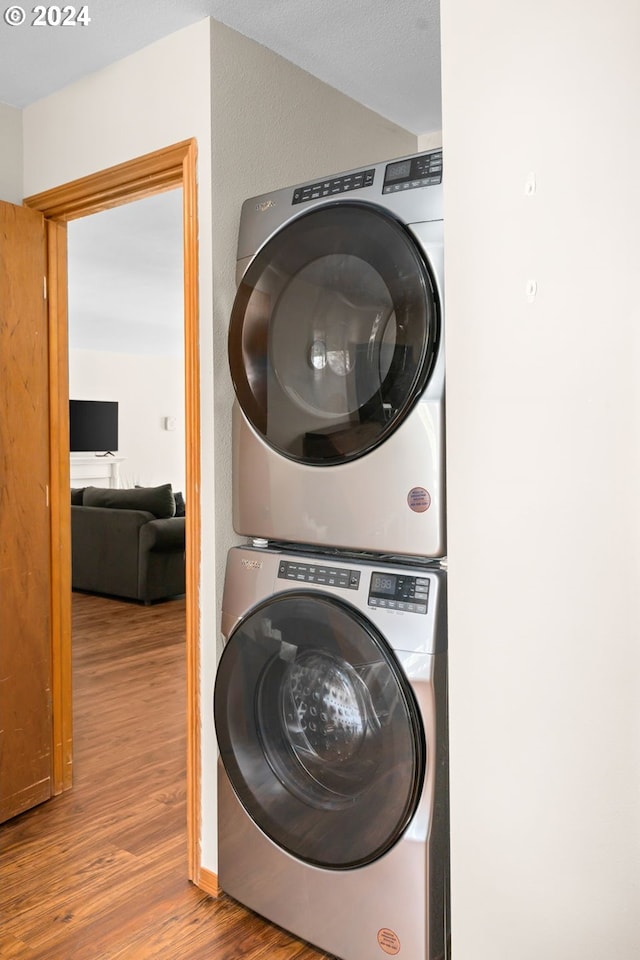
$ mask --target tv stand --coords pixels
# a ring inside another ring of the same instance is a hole
[[[70,455],[70,475],[72,487],[94,486],[116,488],[120,487],[119,467],[125,458],[113,456],[87,455]]]

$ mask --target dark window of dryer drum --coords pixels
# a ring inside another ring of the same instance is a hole
[[[440,331],[436,292],[426,263],[409,231],[385,212],[373,206],[355,203],[336,203],[317,208],[291,222],[265,244],[244,274],[233,305],[229,335],[229,362],[237,398],[248,420],[269,445],[288,458],[312,465],[332,465],[359,457],[384,441],[410,411],[423,390],[433,365]]]
[[[394,657],[371,624],[354,609],[334,599],[302,592],[277,596],[259,606],[235,628],[222,654],[215,687],[214,712],[221,758],[233,788],[250,817],[277,845],[304,861],[331,869],[344,869],[368,864],[386,852],[402,834],[416,809],[424,777],[425,751],[423,730],[414,697]]]

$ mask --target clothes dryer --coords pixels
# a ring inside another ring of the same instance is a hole
[[[437,960],[450,957],[447,725],[446,572],[434,566],[396,565],[335,555],[234,548],[228,554],[222,621],[225,643],[215,684],[214,707],[218,743],[219,883],[230,896],[299,937],[345,960],[364,960],[391,955]]]
[[[439,557],[445,556],[444,369],[442,152],[433,151],[326,178],[247,200],[242,207],[238,248],[239,285],[230,320],[229,361],[236,397],[233,414],[233,521],[236,532],[251,537],[410,556]]]

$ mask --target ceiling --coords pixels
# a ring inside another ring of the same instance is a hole
[[[439,0],[185,0],[87,0],[89,24],[71,26],[31,26],[34,15],[29,12],[24,23],[11,26],[8,2],[0,19],[0,101],[20,109],[180,29],[209,16],[259,42],[340,91],[415,134],[441,130]],[[69,228],[69,306],[71,347],[133,353],[177,353],[182,347],[181,193],[176,190],[70,223]]]
[[[415,134],[441,130],[439,0],[239,0],[88,0],[89,24],[71,26],[31,26],[34,15],[29,11],[24,24],[12,26],[7,23],[12,9],[33,10],[32,4],[12,8],[6,2],[0,22],[0,101],[20,109],[156,41],[162,37],[209,16],[268,47],[320,79]]]

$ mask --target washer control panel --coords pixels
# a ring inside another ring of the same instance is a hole
[[[352,191],[373,185],[375,173],[375,168],[321,181],[311,185],[296,187],[293,192],[292,205],[315,199]]]
[[[442,151],[440,150],[404,160],[392,162],[386,166],[382,193],[386,194],[442,183]]]
[[[374,572],[371,576],[368,599],[369,606],[390,609],[419,614],[427,614],[430,580],[426,577],[395,574],[384,572]]]
[[[279,564],[277,578],[321,585],[339,587],[345,589],[358,590],[360,582],[360,571],[356,570],[335,567],[330,565],[322,564],[300,563],[296,561],[281,560]]]

